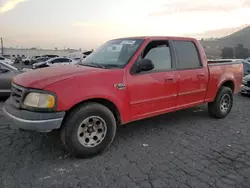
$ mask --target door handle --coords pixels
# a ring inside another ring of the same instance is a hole
[[[167,77],[163,80],[166,82],[173,81],[175,79],[172,77]]]
[[[205,74],[203,73],[199,73],[197,76],[197,77],[202,78],[206,77],[205,76]]]

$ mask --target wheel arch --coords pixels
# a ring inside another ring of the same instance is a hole
[[[117,123],[117,125],[121,124],[122,122],[121,114],[118,108],[115,103],[110,100],[103,98],[89,98],[91,99],[87,99],[79,102],[74,105],[67,111],[66,112],[65,118],[63,119],[66,119],[68,114],[72,112],[75,109],[84,104],[89,103],[98,103],[105,106],[106,107],[113,113]]]
[[[219,90],[222,86],[228,87],[232,90],[233,94],[235,90],[235,84],[233,80],[225,80],[225,81],[221,83],[220,87],[218,89],[217,94]]]

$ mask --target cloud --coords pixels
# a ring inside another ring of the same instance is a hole
[[[0,13],[2,13],[7,12],[13,9],[19,4],[23,2],[28,1],[29,0],[4,0],[0,5]]]
[[[157,17],[158,16],[164,16],[170,14],[177,13],[198,12],[209,12],[207,11],[216,12],[228,12],[245,8],[250,8],[250,0],[219,0],[221,1],[213,0],[202,0],[204,1],[196,0],[183,0],[179,1],[173,1],[166,4],[162,5],[163,8],[150,13],[149,16]]]

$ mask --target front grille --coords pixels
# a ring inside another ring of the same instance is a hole
[[[26,88],[24,88],[13,83],[12,82],[11,93],[11,97],[12,103],[16,108],[20,108],[21,106],[22,101],[24,96],[24,89]]]
[[[246,86],[250,87],[250,81],[248,81],[246,85]]]

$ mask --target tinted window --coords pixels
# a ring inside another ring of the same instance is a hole
[[[5,58],[1,57],[0,56],[0,60],[5,60]]]
[[[245,71],[250,69],[250,64],[248,63],[243,62],[243,68]]]
[[[66,58],[62,60],[64,61],[62,62],[71,62],[71,60]]]
[[[55,63],[61,63],[70,62],[69,59],[65,58],[60,58],[56,59],[52,62]]]
[[[144,58],[146,59],[150,59],[153,63],[154,65],[154,69],[152,70],[158,70],[171,69],[171,58],[170,51],[169,47],[165,45],[166,46],[159,46],[151,48]]]
[[[53,63],[61,63],[62,61],[62,59],[60,58],[58,59],[56,59],[51,62]]]
[[[43,62],[48,60],[50,58],[40,58],[36,59],[36,62]]]
[[[201,67],[202,64],[201,64],[198,52],[194,43],[189,41],[174,41],[174,44],[178,59],[178,64],[180,69],[188,69],[197,68]]]

